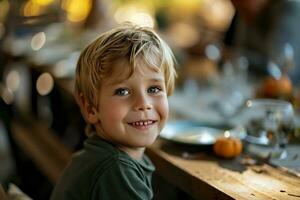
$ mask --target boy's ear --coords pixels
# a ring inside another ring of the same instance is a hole
[[[97,123],[99,120],[98,121],[97,111],[94,106],[92,106],[84,96],[81,92],[80,94],[77,95],[76,100],[79,105],[81,112],[86,122],[93,124]]]

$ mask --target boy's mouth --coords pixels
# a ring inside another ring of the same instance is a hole
[[[135,127],[146,127],[151,125],[155,123],[157,121],[153,120],[142,120],[138,121],[129,123],[128,124]]]

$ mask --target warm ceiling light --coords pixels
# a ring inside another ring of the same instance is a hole
[[[222,31],[226,30],[231,21],[234,14],[234,8],[230,1],[217,0],[211,1],[213,0],[206,0],[206,6],[203,6],[202,15],[202,16],[206,22],[209,27],[210,28],[215,30]]]
[[[136,24],[140,26],[149,27],[153,28],[154,26],[154,21],[153,19],[149,14],[145,13],[134,13],[136,14],[132,15],[129,21],[130,21],[134,24]]]
[[[19,88],[20,84],[20,76],[19,72],[15,70],[12,70],[7,74],[6,79],[6,84],[7,88],[13,92],[17,90]]]
[[[37,4],[32,2],[33,1],[30,1],[26,2],[23,8],[23,15],[26,17],[34,16],[38,16],[41,15],[42,11],[42,7],[41,6]]]
[[[137,5],[124,5],[126,6],[119,7],[116,11],[114,15],[114,20],[115,18],[116,22],[120,24],[124,22],[128,21],[141,26],[150,27],[154,28],[154,20],[149,11],[149,10],[146,9]]]
[[[49,94],[52,90],[54,86],[54,81],[52,76],[48,73],[44,73],[40,75],[37,80],[36,84],[36,88],[39,94],[43,96]]]
[[[49,4],[53,3],[54,0],[31,0],[32,2],[39,5],[44,6],[51,5]]]
[[[89,14],[91,10],[92,6],[92,1],[90,0],[66,0],[62,1],[62,7],[67,13],[67,17],[69,21],[74,22],[80,22],[85,20]]]

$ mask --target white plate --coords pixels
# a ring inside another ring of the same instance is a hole
[[[170,121],[161,132],[160,137],[175,142],[184,144],[201,145],[210,145],[214,144],[217,138],[224,135],[224,133],[229,134],[233,137],[237,137],[243,140],[246,136],[246,132],[244,128],[240,126],[235,127],[224,125],[220,125],[202,124],[197,122],[185,121]]]

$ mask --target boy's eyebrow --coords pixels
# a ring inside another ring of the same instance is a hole
[[[150,81],[157,82],[164,82],[164,78],[154,78],[150,79]]]
[[[112,81],[109,81],[107,85],[111,86],[112,85],[116,85],[121,84],[128,79],[116,79]],[[165,81],[164,78],[152,78],[148,81],[153,82],[155,82],[160,83]]]
[[[110,85],[108,86],[112,85],[116,85],[120,84],[124,82],[124,80],[127,80],[125,79],[116,79],[109,81],[107,85]]]

